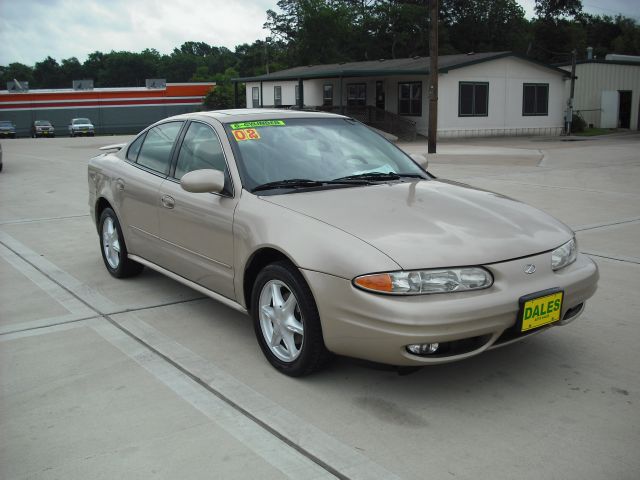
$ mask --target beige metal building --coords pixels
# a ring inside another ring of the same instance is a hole
[[[634,130],[640,129],[640,56],[619,55],[611,54],[602,59],[594,59],[578,62],[576,66],[576,76],[574,98],[574,111],[578,112],[589,126],[600,128],[622,128]],[[563,65],[559,67],[571,72],[571,65]],[[567,81],[567,99],[569,96],[569,86]]]

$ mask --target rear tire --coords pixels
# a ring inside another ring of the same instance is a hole
[[[319,314],[312,294],[306,282],[297,268],[287,261],[280,261],[267,266],[258,274],[252,290],[251,303],[251,312],[256,336],[261,349],[267,359],[277,370],[286,375],[294,377],[305,376],[323,368],[332,356],[325,347]]]
[[[137,275],[143,270],[144,266],[128,258],[128,253],[118,218],[115,213],[111,208],[105,208],[100,216],[99,223],[100,248],[105,266],[111,275],[117,278],[125,278]]]

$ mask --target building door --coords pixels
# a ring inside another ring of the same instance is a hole
[[[630,128],[631,114],[631,109],[632,91],[619,91],[618,127],[628,129]]]
[[[386,109],[384,85],[383,81],[376,81],[376,120],[380,121],[384,120],[384,114],[385,116],[384,110]]]
[[[602,91],[601,94],[600,123],[599,128],[617,128],[619,115],[618,116],[619,104],[619,93],[616,91]]]
[[[384,85],[382,81],[376,81],[376,108],[380,109],[385,110],[386,106],[385,101],[385,96]]]

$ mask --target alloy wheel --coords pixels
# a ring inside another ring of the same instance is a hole
[[[261,330],[267,345],[271,352],[280,360],[284,362],[293,362],[300,354],[303,346],[304,336],[304,326],[300,309],[296,298],[291,289],[283,282],[279,280],[269,280],[262,288],[259,299],[259,321]]]
[[[112,269],[117,269],[120,263],[120,241],[118,236],[118,232],[112,217],[108,216],[103,222],[102,231],[102,239],[104,255],[107,262]]]

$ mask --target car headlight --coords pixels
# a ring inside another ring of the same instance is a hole
[[[577,256],[577,243],[574,236],[572,239],[556,249],[552,252],[551,261],[552,270],[556,271],[569,265],[575,261]]]
[[[490,272],[480,267],[467,267],[465,268],[439,269],[415,271],[404,271],[370,274],[357,277],[353,280],[354,285],[364,290],[379,293],[395,295],[412,295],[457,292],[484,289],[490,287],[493,283],[493,278]]]

